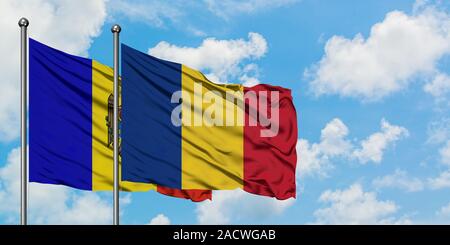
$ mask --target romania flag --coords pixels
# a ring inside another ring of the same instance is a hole
[[[197,189],[226,190],[240,188],[251,193],[284,199],[296,196],[295,172],[296,164],[297,120],[290,90],[270,85],[258,85],[251,88],[236,84],[216,84],[211,82],[201,73],[184,65],[162,60],[140,52],[122,44],[122,75],[123,79],[122,92],[123,99],[122,149],[123,153],[122,180],[146,183],[155,183],[178,189]]]
[[[29,135],[29,181],[33,182],[64,185],[84,190],[101,191],[110,191],[113,187],[112,113],[113,89],[113,71],[110,67],[103,65],[96,61],[67,54],[30,39],[29,44]],[[122,191],[141,191],[156,190],[163,194],[190,199],[194,201],[200,201],[211,198],[211,191],[195,190],[184,191],[150,184],[121,181],[120,186]]]

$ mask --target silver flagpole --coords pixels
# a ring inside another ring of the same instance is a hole
[[[114,179],[113,194],[114,198],[113,205],[113,225],[119,225],[119,162],[118,155],[119,151],[118,128],[118,120],[119,86],[119,34],[121,30],[120,26],[116,24],[111,29],[113,36],[114,62],[114,86],[113,91],[114,103],[113,107],[114,111],[113,115],[113,136],[114,158],[114,166],[113,175]]]
[[[21,108],[21,195],[20,224],[23,225],[27,225],[27,187],[28,182],[27,175],[27,71],[28,73],[27,66],[28,51],[27,48],[27,28],[30,22],[25,18],[21,18],[18,23],[20,27],[21,31],[21,74],[21,104],[20,102]]]

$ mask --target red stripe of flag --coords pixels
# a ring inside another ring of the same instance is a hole
[[[270,105],[271,96],[270,91],[279,91],[279,130],[277,135],[273,137],[261,137],[260,133],[262,129],[271,127],[262,127],[258,121],[258,126],[249,126],[249,109],[261,109],[251,107],[248,100],[244,101],[246,106],[244,133],[244,190],[250,193],[266,196],[275,197],[281,200],[296,196],[296,192],[295,173],[297,158],[295,146],[297,141],[297,123],[296,112],[294,107],[290,90],[284,88],[261,84],[248,88],[243,89],[245,94],[251,91],[255,92],[258,98],[261,96],[260,91],[267,91],[268,98],[267,99],[268,117],[271,118]]]
[[[166,187],[161,186],[157,184],[157,192],[169,196],[176,197],[180,198],[189,199],[194,202],[200,202],[206,200],[212,200],[212,191],[210,190],[183,190]]]

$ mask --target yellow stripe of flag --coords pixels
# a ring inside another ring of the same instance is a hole
[[[183,93],[182,112],[183,119],[182,132],[182,189],[219,189],[223,190],[228,189],[243,188],[243,110],[237,106],[242,106],[243,98],[243,87],[239,85],[222,85],[214,84],[207,80],[205,76],[199,72],[183,65],[182,68],[182,89]],[[213,118],[216,126],[212,127],[204,124],[202,117],[205,113]],[[226,126],[226,119],[234,121],[234,126]],[[227,91],[229,95],[233,95],[231,100],[227,101],[226,96]],[[223,111],[214,110],[214,108],[220,108],[222,104]],[[213,104],[220,105],[217,107],[212,107]],[[225,107],[226,103],[232,106]],[[193,108],[199,109],[193,112]],[[218,125],[221,121],[223,126]],[[237,120],[240,124],[236,125]],[[194,91],[200,91],[196,94]]]

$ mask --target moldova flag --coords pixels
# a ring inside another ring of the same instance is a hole
[[[64,185],[84,190],[101,191],[109,191],[113,189],[112,109],[113,93],[113,69],[98,62],[90,59],[70,55],[47,46],[32,39],[29,39],[29,147],[29,181],[33,182]],[[205,190],[185,190],[173,189],[153,184],[135,183],[121,180],[120,185],[122,191],[141,191],[156,190],[161,193],[182,198],[188,198],[194,201],[200,201],[211,198],[211,191]]]
[[[122,123],[122,179],[135,182],[152,183],[179,189],[197,189],[226,190],[240,188],[255,194],[285,199],[296,196],[295,168],[296,164],[297,121],[290,90],[270,85],[257,85],[253,87],[246,87],[236,84],[216,84],[211,82],[201,73],[186,66],[153,57],[122,44],[122,94],[123,98]]]

